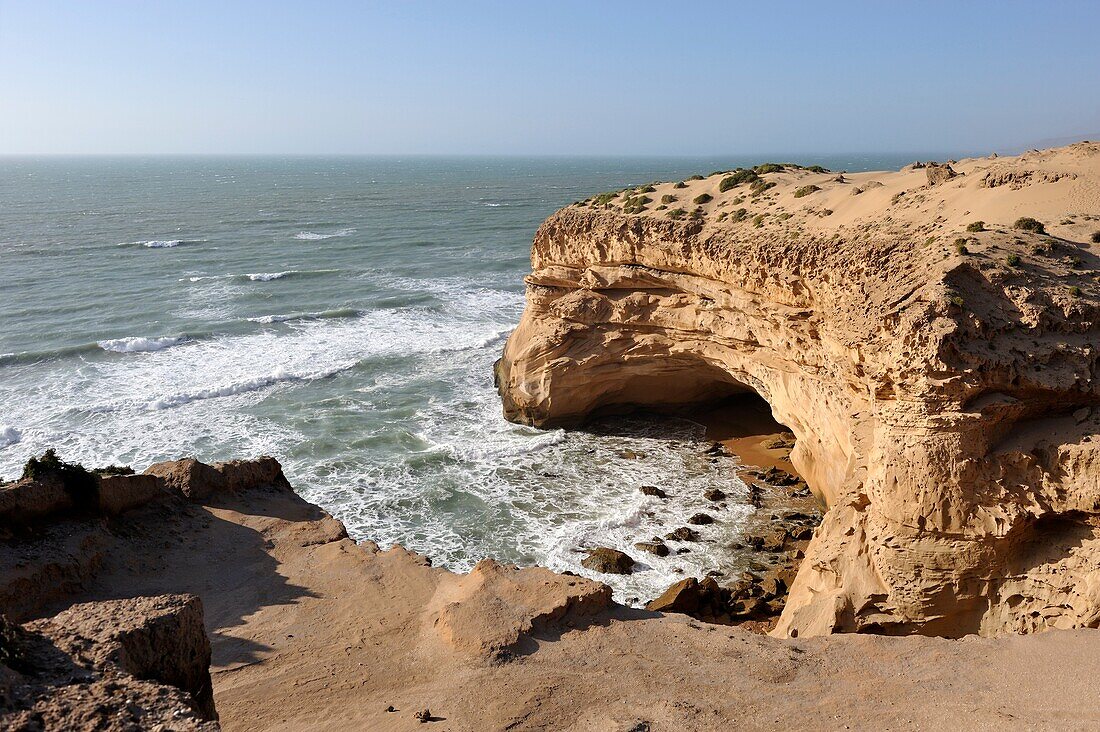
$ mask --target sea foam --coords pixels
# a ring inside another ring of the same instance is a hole
[[[0,448],[7,447],[16,444],[21,441],[22,437],[21,431],[11,426],[0,426]]]
[[[184,343],[187,339],[183,336],[172,336],[159,338],[133,337],[98,341],[97,346],[106,351],[118,353],[149,352],[163,350]]]
[[[356,232],[356,228],[346,228],[334,232],[320,233],[309,231],[302,231],[295,235],[294,238],[300,240],[313,241],[339,237],[344,237]]]

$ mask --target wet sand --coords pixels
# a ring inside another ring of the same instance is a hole
[[[717,406],[691,413],[688,418],[706,426],[706,439],[722,443],[728,450],[738,456],[745,468],[766,470],[772,466],[796,475],[798,474],[789,460],[790,447],[766,447],[783,436],[791,437],[789,430],[773,418],[769,407],[765,401],[756,395],[741,395],[725,400]]]

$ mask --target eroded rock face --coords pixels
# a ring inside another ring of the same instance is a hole
[[[0,619],[0,635],[4,653],[0,654],[0,727],[7,729],[126,730],[135,729],[218,730],[209,670],[211,647],[203,626],[202,605],[198,598],[186,594],[77,604],[52,618],[34,621],[21,626]]]
[[[762,396],[798,439],[790,459],[830,509],[813,539],[775,633],[802,636],[840,631],[992,635],[1100,625],[1100,453],[1100,392],[1096,386],[1099,291],[1091,233],[1100,228],[1100,144],[1086,143],[1012,158],[962,160],[931,189],[924,169],[844,176],[790,169],[757,177],[777,185],[755,194],[749,182],[720,191],[721,174],[674,189],[666,182],[647,195],[655,201],[670,193],[687,202],[706,192],[713,198],[691,216],[653,209],[625,214],[631,194],[567,207],[546,221],[535,235],[525,313],[497,365],[496,376],[507,418],[535,425],[572,425],[603,409],[626,405],[677,406],[750,390]],[[1045,222],[1047,234],[1012,230],[1012,222],[1025,215]],[[967,233],[967,223],[984,220],[986,231]],[[1019,184],[990,187],[990,174]],[[810,184],[820,187],[811,197],[793,193]]]

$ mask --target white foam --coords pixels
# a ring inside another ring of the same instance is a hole
[[[227,397],[257,391],[282,382],[305,382],[321,378],[326,378],[355,365],[355,361],[314,372],[296,373],[280,368],[269,374],[229,384],[169,395],[148,402],[147,408],[154,410],[163,410],[181,406],[195,401]]]
[[[345,237],[355,232],[356,228],[346,228],[334,232],[320,233],[308,231],[304,231],[300,232],[294,236],[294,239],[311,241],[322,240],[339,237]]]
[[[19,443],[22,439],[22,434],[20,430],[10,426],[0,426],[0,448],[7,447]]]
[[[293,273],[292,271],[284,271],[286,272],[264,273],[250,273],[245,276],[251,281],[257,281],[264,282],[276,280],[284,278]]]
[[[97,345],[103,350],[117,353],[150,352],[163,350],[184,343],[187,339],[182,336],[155,338],[135,337],[98,341]]]
[[[246,319],[250,322],[269,324],[287,322],[299,320],[308,320],[350,318],[361,316],[359,311],[352,309],[337,309],[333,310],[312,312],[302,312],[252,317]]]

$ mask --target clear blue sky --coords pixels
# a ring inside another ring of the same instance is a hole
[[[1100,1],[986,2],[854,2],[558,1],[334,2],[0,0],[0,153],[285,153],[718,154],[1008,150],[1063,138],[1100,137]]]

